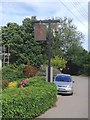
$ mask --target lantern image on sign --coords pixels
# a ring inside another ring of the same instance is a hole
[[[38,41],[45,41],[46,39],[46,25],[39,23],[41,24],[35,24],[34,31],[35,40]]]

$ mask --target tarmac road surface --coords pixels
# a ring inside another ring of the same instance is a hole
[[[64,96],[60,95],[58,95],[58,99],[56,103],[56,106],[50,109],[40,116],[37,118],[88,118],[88,77],[76,76],[72,76],[72,79],[75,81],[74,86],[74,91],[73,95]]]

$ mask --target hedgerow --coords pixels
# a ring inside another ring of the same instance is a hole
[[[57,91],[56,87],[53,83],[49,83],[45,81],[43,77],[42,76],[43,80],[39,77],[35,77],[35,80],[34,78],[30,79],[29,78],[28,84],[29,86],[28,87],[20,88],[9,88],[4,90],[2,96],[2,119],[12,118],[16,119],[15,118],[21,119],[19,118],[27,118],[31,119],[36,117],[40,115],[46,111],[48,109],[52,107],[55,103],[57,99]]]
[[[2,69],[2,79],[4,80],[8,80],[10,82],[17,81],[19,79],[25,78],[24,74],[23,73],[23,69],[25,65],[22,64],[18,66],[15,64],[11,65],[11,64],[8,66],[4,66]]]

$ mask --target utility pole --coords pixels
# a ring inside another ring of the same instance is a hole
[[[56,23],[60,22],[60,19],[54,20],[48,19],[50,20],[36,20],[31,22],[34,23],[48,23],[48,82],[50,82],[50,78],[51,79],[50,77],[51,69],[51,37],[52,39],[51,32],[51,23]]]

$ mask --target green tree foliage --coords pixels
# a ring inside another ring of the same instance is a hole
[[[61,58],[60,58],[57,56],[54,57],[56,58],[51,59],[51,64],[57,68],[60,69],[61,68],[65,68],[65,66],[67,62],[65,59]]]
[[[8,23],[7,26],[2,27],[2,40],[3,44],[1,45],[5,45],[9,47],[11,55],[10,60],[11,63],[13,63],[17,61],[20,55],[21,56],[20,52],[21,54],[21,51],[23,55],[22,49],[23,51],[23,36],[22,38],[23,33],[20,26],[15,23]]]
[[[10,57],[10,61],[11,63],[15,63],[16,62],[18,64],[22,63],[27,64],[31,64],[38,67],[39,66],[41,65],[39,64],[43,64],[43,63],[47,58],[47,49],[46,51],[47,47],[47,43],[43,42],[38,42],[34,41],[34,28],[32,22],[33,20],[37,20],[36,19],[35,17],[30,18],[32,19],[28,18],[25,18],[22,23],[24,23],[20,26],[15,23],[8,23],[7,26],[2,27],[2,37],[3,45],[5,45],[9,47],[11,55]]]
[[[90,71],[90,61],[89,63],[90,59],[90,52],[89,52],[85,50],[80,46],[72,45],[68,50],[67,55],[67,59],[72,61],[74,63],[78,65],[79,70],[79,74],[83,74],[90,75],[89,73],[90,73],[89,69]]]
[[[12,64],[8,66],[4,66],[2,69],[2,80],[5,80],[9,82],[13,81],[17,81],[17,80],[25,78],[24,73],[23,75],[23,70],[25,66],[26,65],[21,64],[18,66],[14,64],[12,66]]]
[[[34,25],[32,22],[36,20],[36,17],[32,17],[30,18],[26,18],[22,21],[22,25],[18,25],[17,23],[9,23],[5,26],[1,27],[2,33],[2,45],[5,45],[9,47],[10,53],[10,63],[24,64],[28,64],[39,67],[42,64],[46,63],[48,59],[47,57],[48,51],[47,52],[48,37],[48,33],[47,35],[47,41],[42,41],[36,42],[34,39]],[[82,33],[78,31],[76,27],[72,24],[72,20],[67,18],[63,18],[65,19],[60,19],[60,24],[57,23],[51,24],[52,43],[51,49],[52,54],[52,58],[56,57],[54,56],[59,56],[60,59],[61,57],[68,61],[69,60],[70,60],[74,63],[75,63],[79,66],[80,70],[85,70],[87,67],[89,63],[86,63],[87,60],[88,62],[90,58],[87,56],[90,56],[88,52],[86,51],[81,47],[82,41],[84,37]],[[48,30],[46,31],[48,32]]]
[[[81,64],[80,63],[81,68],[80,66],[81,70],[80,68],[80,73],[82,73],[86,75],[89,75],[90,77],[90,52],[88,52],[84,50],[83,51],[81,58],[83,60],[80,60]]]
[[[58,28],[58,32],[55,32],[55,33],[52,46],[53,52],[54,57],[55,55],[59,55],[61,57],[66,56],[66,54],[68,50],[73,44],[77,46],[81,46],[81,42],[82,44],[81,40],[83,39],[83,36],[81,32],[77,31],[77,28],[72,24],[72,20],[71,19],[63,18],[65,19],[61,19],[60,24]]]
[[[70,60],[74,62],[74,63],[81,64],[82,58],[82,56],[86,53],[82,52],[85,50],[80,46],[78,46],[74,44],[68,49],[66,56],[67,55],[68,60]]]

